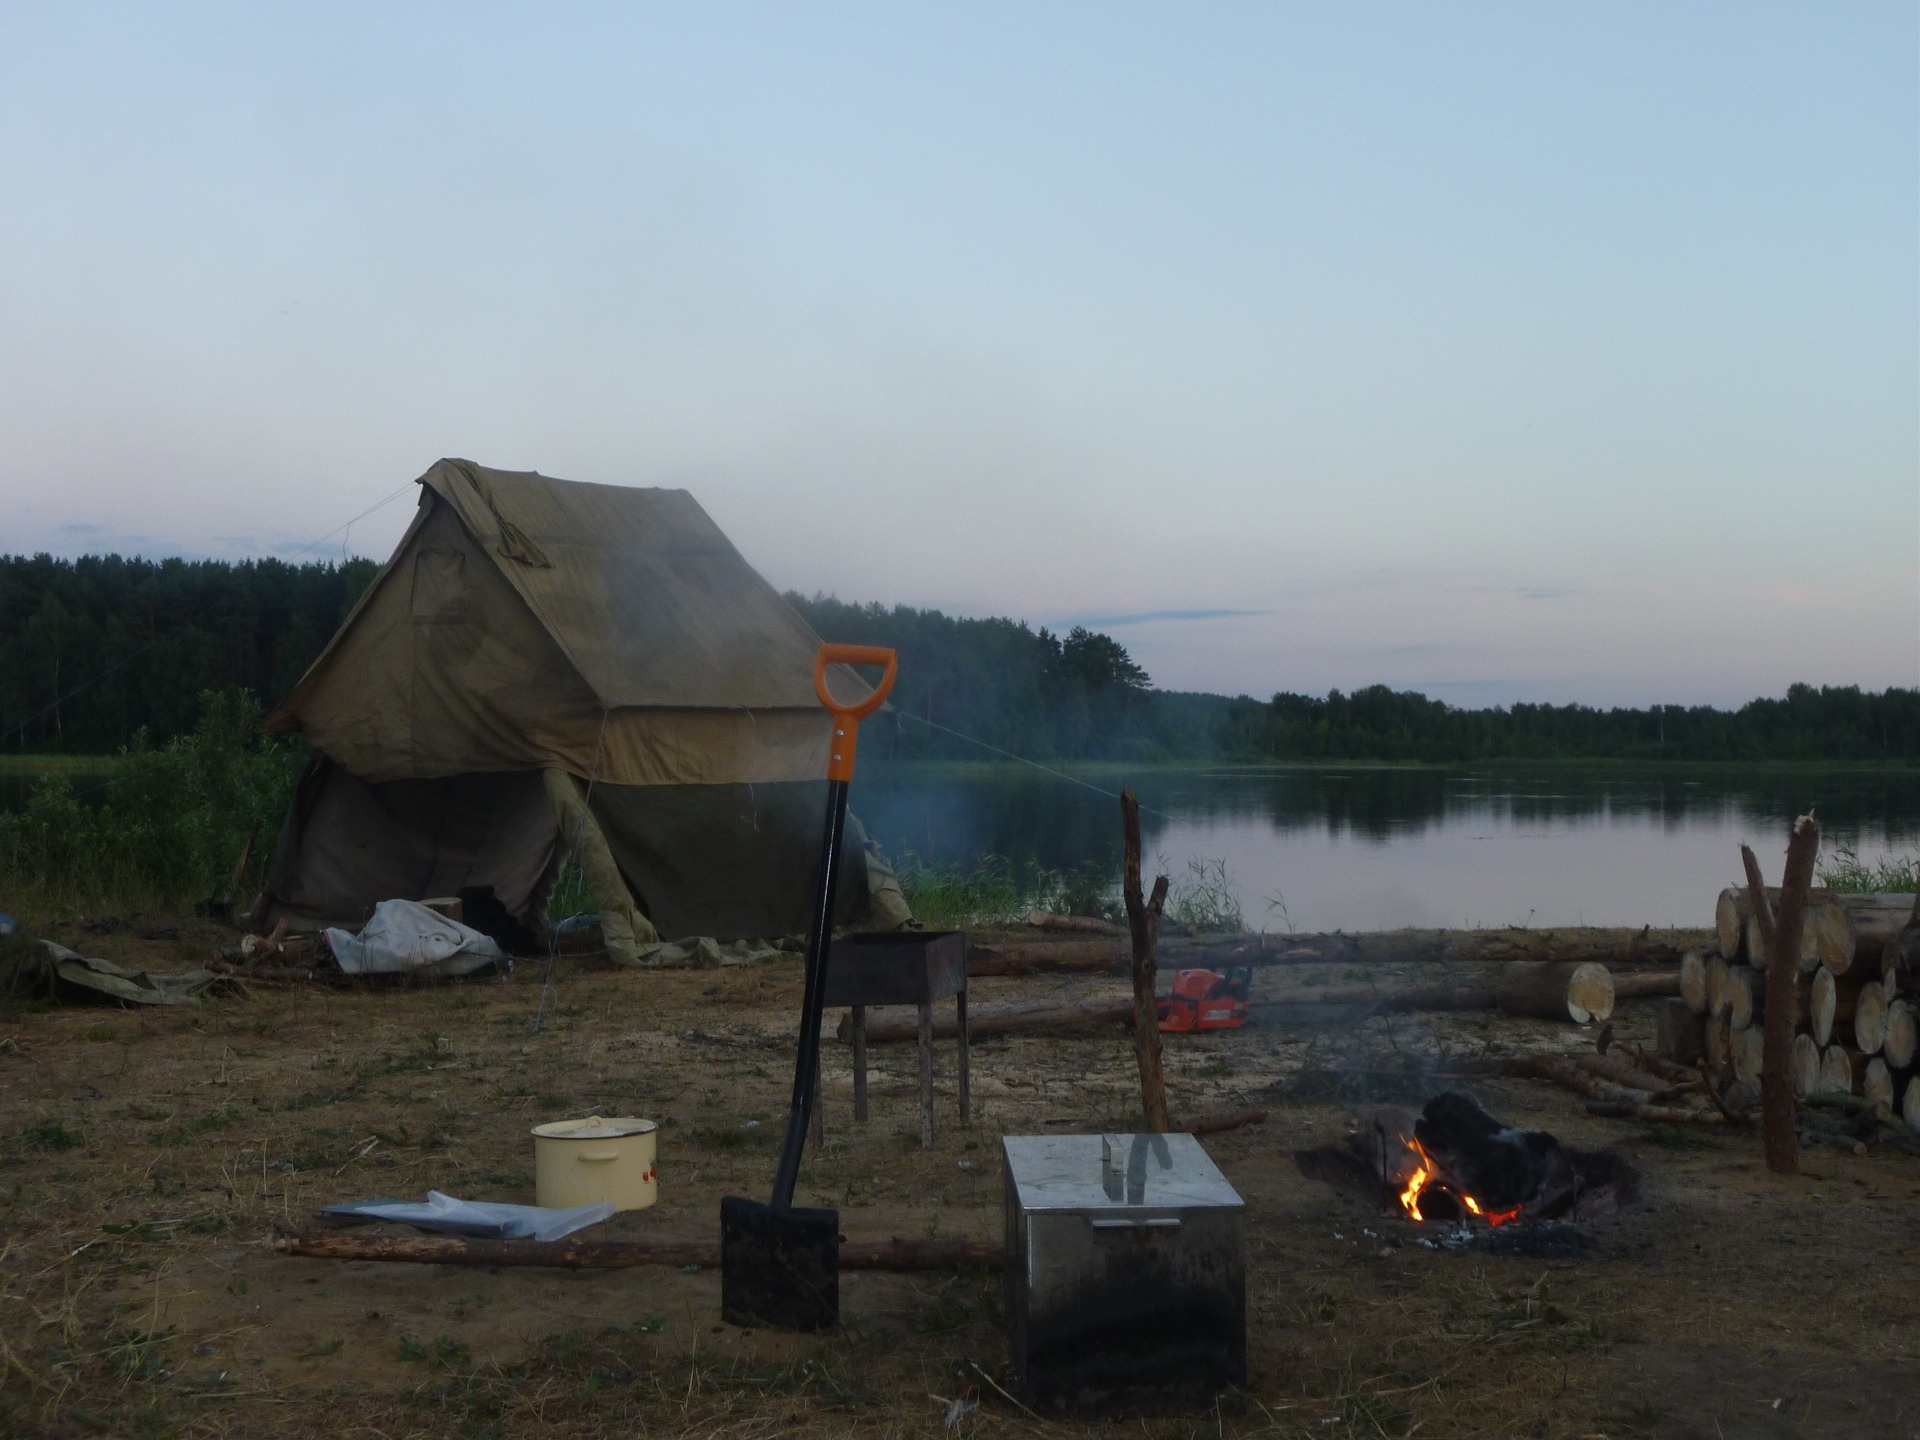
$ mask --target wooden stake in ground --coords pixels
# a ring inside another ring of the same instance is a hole
[[[1136,796],[1129,788],[1120,795],[1124,832],[1124,897],[1132,945],[1132,976],[1135,1004],[1134,1042],[1141,1083],[1143,1122],[1149,1132],[1163,1133],[1170,1130],[1158,1020],[1155,945],[1168,888],[1166,876],[1157,877],[1150,900],[1142,898],[1139,808]]]
[[[1799,1146],[1795,1121],[1796,1105],[1790,1068],[1800,951],[1821,830],[1811,813],[1795,820],[1787,852],[1778,911],[1773,917],[1769,939],[1762,1081],[1763,1140],[1766,1163],[1776,1173],[1797,1174]],[[1743,847],[1743,860],[1747,863],[1754,916],[1766,914],[1766,894],[1750,851]]]

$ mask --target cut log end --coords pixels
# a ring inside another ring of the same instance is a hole
[[[1862,1079],[1861,1094],[1870,1103],[1878,1107],[1884,1106],[1890,1112],[1896,1108],[1897,1100],[1894,1078],[1884,1058],[1879,1056],[1868,1057]]]
[[[1916,1022],[1916,1013],[1913,1005],[1905,999],[1895,999],[1887,1006],[1881,1051],[1891,1069],[1905,1070],[1913,1065],[1920,1046],[1920,1026]]]
[[[1865,986],[1856,995],[1853,1019],[1854,1038],[1857,1048],[1868,1054],[1878,1053],[1883,1049],[1890,1006],[1882,990],[1874,986]]]
[[[1698,951],[1688,951],[1682,956],[1679,968],[1680,984],[1680,997],[1691,1012],[1696,1015],[1707,1014],[1708,1006],[1707,975],[1707,958]]]
[[[1822,1069],[1822,1053],[1809,1034],[1802,1033],[1794,1036],[1789,1059],[1789,1072],[1794,1094],[1803,1097],[1823,1092]]]
[[[1615,1003],[1615,989],[1612,974],[1604,965],[1585,961],[1575,967],[1567,982],[1566,1005],[1568,1017],[1578,1024],[1607,1020],[1612,1016]]]

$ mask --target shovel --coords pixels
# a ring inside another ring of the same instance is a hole
[[[770,1202],[763,1204],[737,1195],[722,1198],[722,1314],[726,1323],[798,1331],[828,1330],[838,1324],[838,1210],[793,1207],[792,1200],[813,1105],[827,964],[849,787],[853,776],[859,723],[883,704],[898,674],[896,652],[880,647],[822,645],[814,669],[815,692],[833,717],[825,829],[806,953],[804,998],[789,1117]],[[837,702],[828,687],[827,668],[834,664],[884,666],[884,675],[872,694],[856,706]]]

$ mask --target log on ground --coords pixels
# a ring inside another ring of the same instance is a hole
[[[1821,965],[1839,975],[1879,975],[1886,942],[1897,941],[1912,912],[1915,897],[1904,894],[1831,894],[1809,914],[1810,926]]]
[[[719,1268],[721,1247],[715,1242],[636,1241],[612,1242],[493,1240],[377,1235],[343,1232],[307,1232],[276,1238],[272,1247],[280,1253],[311,1258],[484,1266],[584,1269],[622,1269],[656,1265]],[[882,1241],[843,1241],[838,1249],[841,1270],[928,1271],[969,1268],[998,1269],[1003,1265],[1003,1247],[1000,1241],[893,1239]]]

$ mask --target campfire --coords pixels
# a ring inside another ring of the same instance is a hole
[[[1469,1095],[1451,1090],[1432,1097],[1417,1117],[1405,1111],[1381,1111],[1354,1125],[1344,1143],[1295,1153],[1302,1172],[1379,1204],[1385,1213],[1419,1225],[1447,1225],[1498,1230],[1533,1222],[1589,1220],[1613,1213],[1633,1198],[1637,1179],[1630,1165],[1610,1151],[1588,1152],[1564,1146],[1548,1132],[1516,1129],[1502,1124]]]

